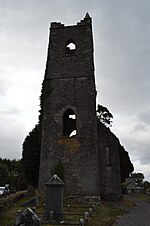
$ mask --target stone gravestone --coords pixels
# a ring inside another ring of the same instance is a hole
[[[37,216],[34,211],[29,208],[28,208],[23,211],[18,211],[17,216],[15,220],[14,226],[41,226],[41,222],[39,218]]]
[[[45,211],[48,216],[53,210],[54,216],[54,220],[60,221],[63,220],[63,214],[62,216],[63,210],[63,188],[64,184],[56,174],[45,184],[46,186],[46,194]]]

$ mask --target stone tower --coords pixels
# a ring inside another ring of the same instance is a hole
[[[117,137],[107,128],[101,123],[97,121],[96,112],[96,96],[94,70],[93,51],[92,24],[91,18],[87,12],[84,19],[80,21],[77,25],[71,26],[65,26],[60,23],[51,23],[49,43],[47,62],[45,76],[43,83],[41,101],[41,113],[40,117],[41,133],[42,140],[41,147],[40,169],[39,176],[39,190],[45,189],[45,184],[60,165],[63,170],[65,186],[65,194],[72,196],[98,196],[100,195],[106,199],[111,199],[115,200],[121,197],[120,180],[120,170],[119,153],[120,143]]]
[[[96,96],[94,70],[93,51],[92,24],[91,18],[88,13],[87,13],[84,19],[80,21],[77,25],[71,26],[65,26],[60,23],[51,23],[49,43],[47,62],[45,76],[43,83],[43,88],[41,100],[42,111],[41,116],[42,139],[41,154],[39,181],[39,189],[44,188],[44,184],[52,175],[53,170],[60,163],[64,169],[65,191],[67,195],[99,195],[99,176],[98,153],[97,127],[96,112]]]

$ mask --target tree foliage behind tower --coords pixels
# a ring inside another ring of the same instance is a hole
[[[142,183],[144,179],[144,177],[143,173],[137,173],[133,172],[135,173],[131,173],[131,178],[135,180],[137,182],[138,182]]]
[[[128,179],[130,172],[131,174],[134,170],[133,164],[131,163],[128,153],[124,148],[124,147],[120,145],[119,152],[120,164],[121,178],[121,182],[124,182],[127,177]]]
[[[107,127],[111,127],[112,126],[112,122],[113,116],[107,108],[103,106],[98,104],[97,109],[97,116],[100,121],[101,122]]]
[[[5,186],[5,184],[9,184],[10,190],[13,191],[18,190],[22,190],[26,189],[26,181],[24,175],[24,173],[22,165],[22,161],[20,160],[15,160],[3,159],[0,158],[0,184],[1,186]]]
[[[41,144],[40,133],[40,128],[39,124],[35,126],[35,128],[28,134],[23,143],[22,149],[22,158],[25,174],[28,184],[33,186],[35,189],[38,185],[39,170],[40,158],[40,148]]]

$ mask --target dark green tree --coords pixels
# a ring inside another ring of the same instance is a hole
[[[112,126],[112,122],[113,116],[107,108],[103,106],[98,104],[97,109],[97,116],[100,121],[101,122],[107,127],[111,127]]]
[[[134,170],[133,164],[131,163],[128,153],[124,148],[124,147],[120,145],[119,152],[120,163],[121,179],[122,184],[125,180],[125,179],[129,177],[130,173],[132,173]]]
[[[0,185],[10,184],[9,185],[11,190],[22,190],[26,188],[26,182],[24,177],[23,168],[21,160],[15,160],[3,159],[0,158]]]
[[[9,184],[9,171],[7,166],[4,162],[3,164],[1,160],[0,165],[0,184],[1,186],[5,186],[5,184]]]
[[[144,181],[144,188],[146,189],[150,189],[150,182],[146,181]]]
[[[143,173],[137,173],[133,172],[135,173],[131,173],[131,178],[132,178],[138,182],[142,183],[144,179],[144,177]]]
[[[35,126],[35,127],[29,134],[25,139],[22,146],[22,159],[25,175],[27,181],[29,185],[31,185],[35,188],[37,188],[38,184],[39,171],[40,155],[40,148],[41,144],[40,133],[40,128],[39,124]]]
[[[64,181],[64,167],[61,161],[59,161],[59,163],[55,165],[53,170],[52,171],[52,175],[56,174],[60,179]]]
[[[22,190],[26,189],[27,184],[27,180],[26,182],[23,166],[23,164],[22,160],[12,160],[12,173],[15,178],[15,182],[14,186],[16,189],[17,190]]]

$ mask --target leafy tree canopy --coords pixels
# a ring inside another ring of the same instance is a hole
[[[133,164],[131,163],[128,153],[124,148],[124,147],[120,145],[119,152],[120,163],[121,179],[122,184],[125,180],[125,179],[129,177],[129,176],[134,170]]]
[[[10,188],[10,189],[15,190],[20,190],[25,189],[26,185],[26,181],[25,181],[23,169],[21,160],[17,160],[1,159],[0,157],[0,186],[5,186],[5,184],[9,184]]]
[[[4,163],[0,162],[0,186],[4,186],[7,182],[8,185],[9,181],[9,171],[7,165]]]
[[[25,175],[26,179],[28,182],[28,184],[32,185],[35,189],[38,185],[39,170],[40,156],[40,149],[41,145],[40,132],[40,128],[39,124],[35,126],[35,127],[27,136],[24,141],[22,147],[22,158]]]
[[[53,170],[52,171],[52,175],[56,174],[59,178],[60,176],[60,180],[61,178],[64,182],[64,167],[61,161],[58,161],[60,162],[56,165],[55,165]]]
[[[146,189],[150,189],[150,182],[146,181],[144,181],[144,188]]]
[[[133,172],[135,173],[131,173],[131,178],[135,179],[137,182],[143,182],[144,178],[144,177],[143,173],[137,173]]]
[[[107,127],[111,127],[112,126],[112,122],[113,116],[107,108],[103,106],[98,104],[97,109],[97,116],[100,121],[101,122]]]

